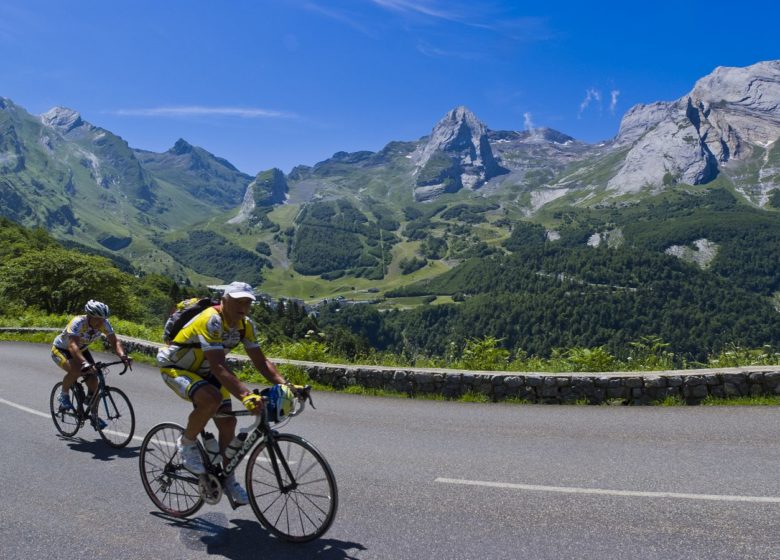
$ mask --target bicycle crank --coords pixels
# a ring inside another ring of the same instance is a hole
[[[218,478],[214,474],[205,473],[207,474],[200,475],[198,484],[200,493],[206,503],[214,505],[220,501],[223,493],[222,486]]]

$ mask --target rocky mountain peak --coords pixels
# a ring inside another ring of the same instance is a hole
[[[426,144],[413,157],[417,165],[421,167],[425,165],[433,154],[438,150],[446,152],[467,150],[476,152],[475,156],[479,157],[480,138],[487,133],[487,127],[468,109],[464,106],[458,106],[447,113],[441,120],[437,122]]]
[[[711,121],[721,134],[728,136],[728,126],[739,131],[740,140],[751,143],[766,144],[775,141],[780,135],[780,60],[762,62],[746,67],[718,67],[709,75],[697,81],[693,90],[689,95],[691,102],[705,120]]]
[[[690,95],[707,103],[717,103],[721,102],[743,106],[762,111],[769,112],[777,111],[780,98],[780,60],[760,62],[747,67],[718,67],[710,74],[697,81]]]
[[[183,139],[179,138],[169,152],[176,155],[184,155],[192,152],[194,148],[193,146]]]
[[[718,67],[710,74],[698,80],[690,93],[673,102],[663,102],[633,107],[623,118],[614,146],[629,148],[626,157],[618,171],[608,184],[608,188],[622,192],[637,191],[647,186],[656,187],[677,183],[702,184],[713,180],[730,160],[741,160],[750,157],[756,149],[764,149],[780,137],[780,61],[768,61],[741,68]]]
[[[84,124],[79,113],[71,109],[64,107],[56,106],[40,116],[41,120],[44,125],[58,129],[65,133],[75,128]]]
[[[417,170],[417,185],[414,196],[419,200],[427,200],[435,197],[444,192],[455,192],[462,187],[477,189],[489,179],[506,171],[498,165],[492,152],[488,138],[488,129],[466,106],[458,106],[447,113],[434,127],[426,142],[417,148],[411,155]]]

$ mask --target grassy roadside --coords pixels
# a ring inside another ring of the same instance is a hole
[[[473,392],[466,393],[455,399],[449,399],[439,394],[420,394],[410,395],[404,392],[351,386],[340,390],[333,387],[312,381],[301,368],[286,364],[279,364],[279,369],[286,379],[296,384],[309,384],[317,392],[338,392],[350,394],[386,398],[414,398],[420,400],[450,400],[458,402],[493,404],[489,397],[481,393]],[[780,396],[762,396],[719,398],[709,396],[702,401],[701,406],[780,406]],[[0,332],[0,341],[13,341],[50,344],[55,333],[27,333]],[[235,372],[246,383],[267,384],[266,380],[251,365],[244,365]],[[135,362],[153,366],[157,363],[154,357],[132,351],[131,356]],[[681,397],[669,397],[655,404],[663,407],[677,406],[688,406]],[[531,404],[524,400],[509,398],[500,402],[504,404]],[[588,405],[584,399],[573,404],[577,405]],[[599,406],[613,406],[608,402]]]

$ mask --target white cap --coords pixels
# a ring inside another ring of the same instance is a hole
[[[248,298],[254,301],[257,300],[253,292],[253,288],[249,284],[242,282],[231,282],[225,289],[223,293],[223,297],[229,297],[237,299],[242,298]]]

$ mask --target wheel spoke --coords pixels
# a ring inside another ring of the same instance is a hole
[[[194,514],[204,503],[198,484],[198,478],[184,478],[175,473],[182,468],[173,462],[176,455],[175,441],[183,432],[183,428],[175,424],[165,423],[154,427],[147,435],[142,443],[139,460],[139,464],[143,485],[150,498],[159,509],[173,516],[182,517]]]
[[[131,441],[135,427],[134,411],[128,397],[120,390],[113,387],[106,387],[96,410],[101,410],[102,414],[97,415],[107,425],[99,430],[100,435],[110,446],[120,448],[125,446]]]
[[[267,441],[258,445],[252,453],[247,472],[247,486],[253,510],[262,523],[277,536],[290,541],[302,542],[314,539],[323,534],[333,522],[337,507],[337,493],[335,480],[329,466],[316,449],[303,439],[293,435],[283,434],[276,437],[276,446],[274,456],[281,480],[277,479]],[[285,464],[294,478],[290,479]]]
[[[62,387],[62,382],[58,382],[53,388],[50,397],[50,411],[52,419],[58,432],[66,437],[70,437],[76,434],[81,426],[81,421],[76,410],[72,408],[70,409],[60,410],[60,406],[58,398]],[[75,392],[72,387],[69,393],[70,399],[74,406],[78,407],[77,397]]]

